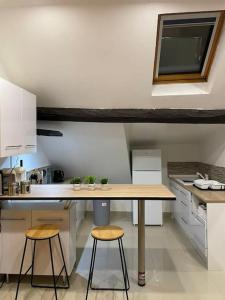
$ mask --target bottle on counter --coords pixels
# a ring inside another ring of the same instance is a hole
[[[23,160],[20,160],[20,166],[16,168],[15,167],[16,177],[16,182],[17,182],[21,183],[19,182],[24,181],[26,180],[26,170],[23,166]]]

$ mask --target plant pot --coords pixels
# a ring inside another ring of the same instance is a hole
[[[73,186],[74,190],[80,190],[81,188],[81,184],[74,184]]]
[[[101,190],[108,190],[109,188],[108,182],[107,184],[101,184]]]
[[[96,185],[94,184],[88,184],[88,190],[95,190]]]

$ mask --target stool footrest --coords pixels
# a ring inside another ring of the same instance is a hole
[[[126,288],[95,288],[91,286],[90,288],[91,290],[95,290],[99,291],[97,290],[102,291],[100,290],[105,291],[103,290],[108,291],[128,291],[129,289],[130,288],[124,289]]]
[[[54,288],[54,285],[44,285],[32,284],[30,285],[34,288]],[[70,287],[67,285],[65,286],[56,286],[57,289],[67,289]]]
[[[63,266],[55,282],[57,290],[58,289],[67,289],[69,288],[69,284],[67,282],[67,285],[61,286],[57,286],[57,283],[60,277],[60,276],[65,268],[65,266]],[[48,285],[42,284],[44,285],[40,284],[34,284],[32,280],[31,285],[32,287],[37,288],[54,288],[54,285]]]

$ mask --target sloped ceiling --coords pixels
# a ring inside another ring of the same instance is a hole
[[[151,146],[165,144],[197,144],[201,147],[202,144],[208,141],[213,139],[215,136],[219,136],[221,140],[224,140],[223,134],[225,130],[225,124],[220,125],[192,124],[152,124],[125,124],[126,135],[127,137],[128,143],[132,146],[146,145]]]
[[[105,1],[50,1],[0,0],[0,75],[37,94],[39,106],[72,107],[105,108],[194,108],[225,108],[225,53],[224,49],[225,41],[225,32],[223,31],[220,45],[217,51],[209,82],[205,85],[207,92],[200,95],[152,96],[152,77],[158,14],[162,13],[225,9],[225,2],[217,0],[211,1],[192,0],[166,1],[111,0]],[[189,89],[198,87],[197,83]]]

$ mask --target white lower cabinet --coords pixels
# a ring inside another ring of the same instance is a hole
[[[25,241],[24,235],[26,230],[30,227],[31,223],[31,211],[27,210],[19,210],[21,211],[13,210],[1,210],[1,233],[0,268],[0,273],[5,274],[18,274],[19,272]],[[31,262],[31,244],[30,240],[27,246],[26,256],[24,262],[24,272],[28,268]]]
[[[1,229],[0,273],[11,274],[18,274],[21,261],[25,238],[24,236],[25,232],[29,227],[44,224],[54,224],[58,226],[60,230],[60,236],[68,273],[70,276],[76,261],[76,207],[75,203],[68,209],[62,210],[19,210],[3,209],[1,213],[1,221],[2,231]],[[36,243],[35,264],[34,275],[51,275],[52,273],[50,255],[49,244],[48,240],[44,241],[39,241]],[[55,274],[58,274],[61,270],[63,264],[58,239],[56,236],[52,241],[53,256],[54,260]],[[29,241],[25,259],[24,272],[28,268],[31,263],[31,259],[33,243]]]
[[[195,215],[193,213],[191,216],[191,235],[197,249],[203,256],[207,256],[207,250],[208,246],[207,241],[207,226],[206,221],[202,220]]]
[[[86,201],[84,200],[76,200],[76,228],[78,229],[83,220],[85,216],[86,208]]]
[[[207,222],[198,217],[194,209],[194,207],[199,205],[199,200],[195,197],[187,190],[172,180],[171,179],[170,186],[171,190],[176,196],[176,200],[173,205],[173,213],[174,217],[180,226],[189,238],[193,245],[202,257],[205,258],[207,257],[207,251],[208,247],[207,238]]]

